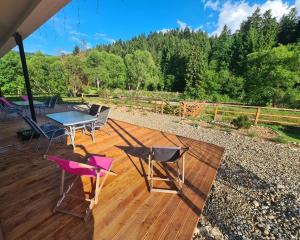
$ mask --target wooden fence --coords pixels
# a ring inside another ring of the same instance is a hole
[[[87,101],[96,101],[110,105],[125,106],[134,109],[134,108],[146,111],[153,111],[157,113],[177,115],[182,117],[207,118],[217,121],[230,120],[241,115],[247,115],[254,124],[263,123],[270,123],[284,125],[295,125],[300,126],[300,109],[295,109],[279,108],[269,107],[249,106],[243,105],[220,103],[215,103],[199,102],[195,101],[191,102],[185,101],[177,102],[179,101],[169,101],[158,99],[139,97],[134,97],[102,98],[96,97],[91,99],[84,97]]]
[[[198,117],[202,115],[208,115],[212,116],[215,121],[221,120],[224,118],[234,118],[240,115],[247,115],[249,118],[255,125],[259,123],[273,123],[283,125],[300,125],[300,110],[296,109],[279,108],[269,107],[247,106],[243,105],[225,104],[216,103],[194,102],[181,102],[180,105],[181,110],[180,111],[182,117],[190,116],[194,117]],[[192,110],[194,109],[198,109],[198,112]]]

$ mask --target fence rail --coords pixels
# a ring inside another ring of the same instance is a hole
[[[114,97],[106,98],[82,96],[82,101],[96,101],[111,105],[117,105],[140,109],[144,111],[150,111],[162,114],[170,114],[185,117],[208,117],[216,121],[221,120],[232,119],[240,115],[245,115],[249,116],[249,120],[253,121],[254,124],[263,123],[268,123],[284,125],[295,125],[300,126],[300,109],[277,108],[273,107],[265,107],[219,103],[198,102],[196,101],[192,102],[184,101],[168,101],[157,98],[135,97]]]

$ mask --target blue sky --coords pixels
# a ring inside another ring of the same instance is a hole
[[[41,51],[47,54],[56,55],[71,52],[75,44],[85,49],[93,47],[97,44],[103,44],[112,43],[118,39],[127,40],[142,33],[146,33],[157,31],[168,31],[169,29],[189,27],[195,31],[200,29],[210,34],[218,34],[226,23],[231,28],[232,32],[236,31],[240,23],[250,15],[257,7],[261,7],[263,11],[271,9],[274,16],[278,19],[292,7],[296,7],[300,10],[300,0],[291,0],[287,1],[279,0],[270,0],[266,1],[260,0],[241,1],[213,0],[103,0],[73,0],[63,9],[25,40],[25,46],[26,52],[32,52]]]

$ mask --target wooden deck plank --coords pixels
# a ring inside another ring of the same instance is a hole
[[[4,153],[0,153],[0,218],[3,233],[6,239],[128,239],[190,239],[209,192],[222,158],[223,148],[198,141],[114,120],[110,120],[103,131],[96,131],[94,144],[91,140],[89,135],[83,136],[79,132],[76,136],[76,142],[77,146],[74,152],[66,143],[53,145],[50,152],[65,158],[83,162],[89,154],[101,154],[115,159],[113,170],[119,175],[115,177],[109,176],[100,196],[99,203],[94,209],[90,220],[86,223],[74,217],[58,213],[54,214],[52,210],[58,197],[60,171],[51,162],[42,158],[43,149],[36,153],[34,149],[36,139],[29,143],[23,143],[16,139],[15,132],[21,127],[28,127],[18,118],[0,124],[0,146],[12,143],[18,144],[18,148],[8,150]],[[149,193],[146,176],[147,172],[147,157],[149,146],[189,146],[186,168],[186,179],[183,196],[171,194],[157,193]],[[76,194],[84,195],[84,191],[90,192],[90,179],[82,178],[76,186]],[[68,204],[72,210],[79,211],[84,206],[68,199]],[[73,176],[69,176],[67,181],[71,180]]]

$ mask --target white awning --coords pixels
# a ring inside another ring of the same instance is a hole
[[[10,50],[16,46],[13,34],[17,32],[21,35],[24,40],[26,38],[44,23],[68,3],[71,1],[69,0],[1,0],[0,3],[0,58],[4,55]]]

